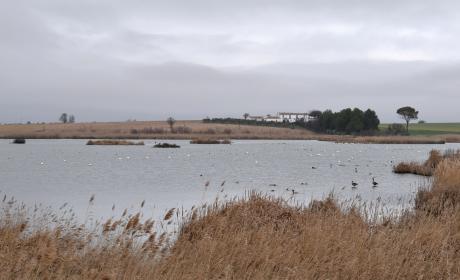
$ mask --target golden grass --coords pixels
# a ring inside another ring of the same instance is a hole
[[[143,141],[137,142],[132,141],[120,140],[107,139],[105,140],[89,140],[86,145],[144,145],[144,143]]]
[[[309,139],[314,133],[304,129],[276,128],[272,127],[252,126],[225,124],[209,124],[198,121],[177,121],[172,132],[171,131],[166,121],[136,121],[134,122],[110,122],[61,124],[61,123],[18,125],[0,125],[0,138],[14,139],[15,138],[38,139],[68,138],[85,139],[179,139],[190,139],[203,137],[223,139]]]
[[[383,144],[429,144],[460,143],[460,135],[454,135],[450,134],[429,136],[360,136],[338,135],[322,135],[303,129],[280,128],[259,126],[205,123],[198,121],[177,121],[172,132],[165,121],[135,121],[131,122],[104,122],[61,124],[63,123],[35,124],[20,124],[0,125],[0,138],[12,139],[16,138],[37,139],[56,139],[65,138],[88,139],[188,139],[201,138],[232,139],[257,139],[314,140],[342,143]]]
[[[13,202],[4,201],[0,216],[0,279],[460,279],[460,159],[446,158],[437,165],[432,187],[419,192],[415,208],[397,216],[377,216],[366,206],[340,205],[331,198],[313,202],[307,207],[294,207],[283,200],[252,194],[246,198],[194,209],[184,218],[182,226],[174,242],[168,240],[169,235],[154,231],[154,223],[150,220],[143,222],[140,214],[110,220],[92,230],[73,225],[65,219],[61,221],[54,216],[49,217],[57,223],[33,226],[34,220],[27,217],[21,207],[15,208]],[[170,209],[159,223],[168,224],[179,215],[177,209]]]
[[[412,174],[426,176],[432,176],[438,165],[445,159],[460,159],[460,150],[456,151],[451,150],[447,150],[444,154],[437,150],[431,150],[429,157],[426,161],[422,163],[412,162],[406,163],[408,162],[402,162],[395,166],[393,168],[394,173],[401,174]]]

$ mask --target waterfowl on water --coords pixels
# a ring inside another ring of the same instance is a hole
[[[373,177],[372,180],[373,180],[372,185],[373,183],[373,187],[377,187],[378,186],[378,182],[375,181],[375,177]]]

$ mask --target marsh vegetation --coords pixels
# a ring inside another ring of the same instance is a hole
[[[29,214],[24,206],[4,197],[0,211],[0,278],[5,279],[184,279],[371,279],[456,279],[460,277],[460,162],[458,158],[442,157],[434,169],[432,185],[418,191],[414,208],[397,214],[381,214],[382,205],[372,206],[360,203],[340,203],[332,197],[311,202],[308,206],[295,206],[283,199],[252,193],[243,198],[203,205],[184,212],[173,208],[166,212],[161,220],[154,221],[138,213],[128,214],[125,210],[120,218],[113,218],[90,227],[75,223],[69,218],[46,212],[41,212],[36,208]],[[173,227],[168,231],[164,230],[168,225]]]
[[[153,147],[156,148],[180,148],[180,146],[176,144],[172,144],[164,142],[165,143],[159,143],[154,145]]]
[[[106,140],[87,140],[89,141],[85,144],[88,145],[130,145],[144,145],[144,142],[142,141],[137,142],[133,141],[121,140],[108,139]]]

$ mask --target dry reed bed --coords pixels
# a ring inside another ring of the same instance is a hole
[[[460,135],[416,136],[357,136],[335,135],[320,135],[304,129],[297,129],[242,125],[204,123],[200,121],[177,121],[172,132],[165,121],[133,121],[131,122],[110,122],[78,123],[68,124],[54,123],[42,124],[0,125],[0,138],[9,139],[19,138],[34,139],[58,139],[62,138],[83,139],[190,139],[202,137],[224,139],[261,139],[310,140],[329,141],[341,143],[384,144],[429,144],[460,143]]]
[[[436,166],[432,188],[418,192],[415,209],[398,216],[392,216],[380,219],[372,215],[366,216],[365,209],[352,206],[340,208],[332,198],[313,202],[307,207],[292,207],[282,200],[251,194],[248,198],[221,204],[217,203],[203,208],[196,208],[185,218],[176,241],[172,243],[168,242],[168,236],[153,232],[153,221],[141,222],[141,215],[125,216],[118,220],[110,220],[100,226],[98,230],[88,231],[83,228],[72,226],[64,220],[52,229],[31,229],[22,209],[14,210],[13,203],[4,202],[0,223],[0,279],[275,279],[460,279],[460,161],[455,159],[445,159]],[[178,213],[172,208],[160,223],[169,223]]]
[[[165,121],[132,121],[134,122],[80,123],[66,124],[54,123],[46,124],[14,125],[0,125],[0,138],[12,139],[16,138],[39,139],[58,139],[62,138],[85,139],[185,139],[189,140],[195,138],[203,137],[225,139],[306,139],[314,133],[304,129],[296,129],[241,125],[223,124],[207,124],[200,121],[177,121],[172,132],[169,126]]]
[[[133,145],[135,146],[144,145],[144,142],[142,141],[137,142],[124,140],[118,140],[109,139],[105,140],[90,140],[85,144],[88,145]]]
[[[460,159],[460,150],[456,151],[452,150],[446,150],[443,155],[439,150],[432,150],[429,155],[429,157],[426,161],[422,163],[412,162],[402,162],[393,167],[393,172],[399,174],[412,174],[426,176],[432,176],[435,171],[437,167],[443,160],[448,159]]]
[[[231,141],[227,139],[221,139],[203,138],[195,138],[197,139],[192,139],[190,142],[190,144],[231,144]]]

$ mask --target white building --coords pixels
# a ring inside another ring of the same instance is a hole
[[[303,113],[285,112],[279,112],[278,114],[279,118],[280,118],[285,122],[293,123],[299,121],[308,121],[309,117],[309,114],[307,113]]]
[[[278,116],[273,116],[269,114],[270,115],[267,115],[264,119],[264,121],[271,122],[283,122],[283,119],[281,118],[277,115]]]
[[[251,120],[258,121],[275,122],[279,123],[284,122],[294,123],[295,122],[302,121],[306,122],[311,119],[311,118],[308,113],[283,112],[280,112],[275,116],[269,114],[265,116],[249,116],[248,119]]]
[[[249,120],[260,121],[264,121],[265,119],[265,117],[263,116],[249,116],[248,118]]]

